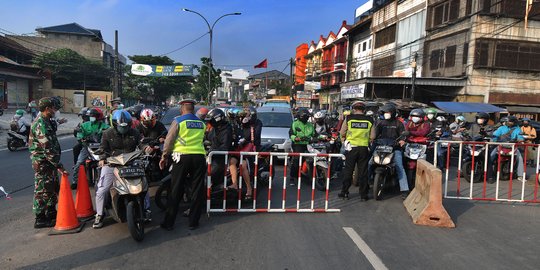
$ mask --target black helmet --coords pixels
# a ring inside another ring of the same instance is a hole
[[[380,108],[380,111],[384,113],[392,113],[393,116],[396,112],[396,108],[393,104],[387,103],[389,104],[386,104]]]
[[[330,118],[334,119],[338,119],[339,118],[339,114],[337,110],[333,110],[330,115]]]
[[[139,105],[135,105],[129,108],[128,107],[128,111],[132,117],[138,119],[140,118],[140,114],[144,107],[145,106]]]
[[[509,116],[507,122],[512,122],[516,124],[518,123],[518,120],[516,116]]]
[[[215,109],[210,110],[206,116],[204,121],[208,121],[212,126],[217,126],[222,124],[225,123],[226,119],[225,114],[222,110],[218,108],[213,108]]]
[[[485,120],[489,119],[489,114],[488,114],[484,112],[479,112],[481,113],[477,113],[475,117],[477,118],[475,119],[487,119]]]
[[[55,96],[53,97],[51,97],[52,104],[54,108],[54,109],[59,110],[62,108],[62,104],[59,97]]]
[[[304,122],[308,120],[310,116],[310,114],[308,110],[304,108],[302,108],[298,110],[297,117],[299,120]]]
[[[413,109],[410,113],[410,117],[415,116],[419,117],[423,119],[425,117],[425,113],[423,109],[419,108],[415,109]]]
[[[499,122],[502,124],[508,121],[508,117],[504,117],[500,118]]]

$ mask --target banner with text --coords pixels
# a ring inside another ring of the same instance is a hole
[[[342,100],[356,98],[364,98],[365,84],[355,84],[357,85],[342,86],[341,89],[341,98]]]
[[[193,76],[193,65],[177,65],[171,66],[155,65],[137,64],[133,64],[131,68],[131,73],[135,75],[141,76],[158,77],[181,76]]]

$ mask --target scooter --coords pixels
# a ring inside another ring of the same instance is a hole
[[[27,143],[27,139],[26,135],[10,130],[8,130],[7,144],[7,148],[11,151],[15,151],[20,148],[26,147]]]
[[[372,171],[374,175],[373,178],[373,197],[377,200],[381,200],[383,190],[388,189],[394,187],[398,185],[394,160],[394,146],[396,142],[404,139],[404,136],[401,136],[395,140],[397,141],[389,140],[378,140],[375,149],[373,153],[373,169]]]
[[[407,139],[404,152],[405,162],[404,163],[406,171],[409,188],[411,190],[414,188],[415,184],[416,168],[418,159],[426,159],[426,154],[428,147],[430,143],[429,139],[426,137],[415,137]]]
[[[501,145],[500,149],[498,149],[500,156],[500,180],[507,181],[510,179],[511,172],[513,172],[512,177],[514,180],[517,175],[516,170],[517,172],[517,160],[518,148],[514,146],[514,150],[512,152],[512,145]],[[494,164],[495,168],[494,172],[497,171],[498,165],[499,163],[497,159]],[[513,169],[511,169],[512,155],[513,157]]]
[[[483,181],[485,161],[486,149],[486,144],[474,144],[474,151],[473,148],[473,144],[468,144],[465,149],[465,156],[462,161],[463,167],[463,174],[464,178],[467,182],[471,182],[471,169],[474,169],[474,174],[472,177],[474,183],[478,183]],[[489,142],[491,138],[487,137],[478,137],[471,140],[477,142]],[[472,165],[473,155],[474,157],[474,168],[472,168],[473,164]]]
[[[327,172],[329,168],[329,163],[326,157],[309,157],[305,157],[303,161],[300,171],[303,182],[308,184],[312,183],[313,175],[313,169],[315,169],[315,188],[320,191],[326,191],[326,186]],[[307,147],[308,153],[317,154],[326,154],[330,144],[327,140],[326,134],[322,136],[324,137],[320,137],[318,141],[308,144]],[[314,158],[315,158],[315,165],[314,162]]]
[[[112,216],[114,220],[120,223],[127,222],[132,237],[137,241],[142,241],[144,237],[144,199],[149,186],[146,179],[144,166],[145,166],[143,158],[144,154],[144,150],[135,150],[135,151],[107,158],[108,165],[114,168],[115,180],[110,190],[112,200],[110,206],[107,207],[108,213]]]
[[[89,142],[84,145],[86,148],[88,152],[88,157],[86,161],[85,167],[89,186],[94,186],[94,184],[98,182],[100,177],[101,169],[99,166],[99,159],[100,161],[99,155],[96,154],[100,146],[100,143]]]

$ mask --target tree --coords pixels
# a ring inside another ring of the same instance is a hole
[[[91,89],[98,90],[111,89],[111,80],[112,72],[100,61],[87,59],[71,49],[64,48],[56,50],[52,52],[43,54],[34,58],[34,64],[44,70],[50,71],[52,75],[53,88],[68,89]]]
[[[151,77],[139,76],[131,74],[131,65],[127,65],[125,69],[124,88],[122,92],[122,97],[127,99],[148,100],[150,99],[146,97],[153,97],[153,101],[164,101],[171,96],[178,96],[190,92],[190,81],[194,78],[190,77]],[[158,65],[183,65],[180,63],[175,63],[173,60],[166,56],[138,55],[129,56],[129,58],[132,62],[141,64]]]
[[[222,85],[221,76],[220,78],[221,70],[219,69],[214,69],[213,64],[210,63],[209,58],[205,57],[201,58],[202,63],[200,67],[199,66],[195,66],[199,74],[196,76],[192,91],[196,99],[200,100],[205,99],[210,105],[211,101],[211,97],[214,95],[214,90]],[[210,82],[212,91],[209,90],[209,86],[208,73],[210,69],[211,75]]]

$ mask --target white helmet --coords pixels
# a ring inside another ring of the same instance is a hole
[[[319,119],[324,118],[326,117],[326,113],[322,111],[319,111],[315,113],[314,116],[315,119]]]
[[[140,120],[143,121],[149,121],[153,120],[155,116],[154,112],[150,109],[143,109],[140,114]]]

